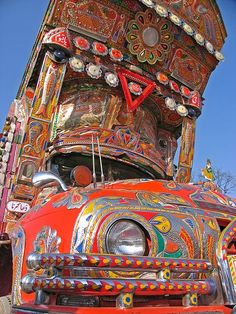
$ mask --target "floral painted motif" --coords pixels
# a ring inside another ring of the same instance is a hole
[[[168,76],[160,72],[159,71],[156,75],[157,80],[164,85],[167,85],[169,81],[168,77],[166,77]]]
[[[72,47],[69,34],[66,28],[55,28],[50,31],[44,36],[43,43],[50,46],[59,47],[68,51],[72,51]]]
[[[192,89],[198,90],[203,87],[206,81],[207,77],[207,71],[206,67],[199,62],[198,62],[188,53],[185,50],[181,49],[176,49],[176,50],[170,64],[169,69],[171,72],[173,77],[178,80]]]
[[[126,147],[130,149],[134,149],[137,146],[139,138],[139,135],[128,128],[124,128],[126,127],[122,128],[119,128],[116,133],[116,141],[118,145]]]
[[[88,75],[92,78],[97,79],[101,77],[102,73],[101,67],[100,65],[96,65],[92,63],[89,63],[86,67],[86,71]]]
[[[129,22],[129,31],[127,34],[127,39],[129,43],[129,49],[132,54],[137,55],[138,61],[143,62],[147,62],[150,64],[154,64],[158,61],[163,61],[170,49],[173,38],[171,31],[170,23],[164,19],[157,16],[152,10],[149,9],[144,12],[138,12],[135,17],[135,19]]]
[[[57,253],[59,252],[58,249],[61,242],[61,238],[57,235],[57,231],[52,229],[48,226],[46,226],[42,228],[42,229],[37,235],[37,236],[34,242],[34,252],[41,254],[44,253]]]
[[[158,208],[165,207],[169,204],[185,206],[190,206],[190,203],[180,196],[169,193],[159,192],[160,193],[144,192],[138,192],[137,195],[137,197],[143,206],[150,206]]]
[[[63,5],[61,17],[61,22],[78,28],[84,32],[91,34],[96,34],[96,36],[101,36],[107,38],[111,37],[113,30],[117,20],[117,12],[106,5],[98,3],[93,0],[89,0],[85,1],[77,1],[79,2],[71,1],[62,1]]]
[[[69,63],[70,67],[74,70],[72,71],[79,72],[83,72],[85,67],[84,63],[80,58],[76,57],[73,57],[69,59]]]
[[[79,36],[75,38],[74,41],[75,46],[81,50],[85,50],[85,51],[89,50],[90,46],[90,45],[87,39],[84,38],[80,36]]]
[[[233,200],[226,196],[222,197],[217,191],[212,191],[208,189],[206,189],[204,185],[202,188],[197,190],[197,191],[190,195],[191,199],[193,200],[195,204],[201,208],[213,209],[225,211],[234,213],[235,211],[236,204]]]
[[[118,76],[115,74],[110,72],[106,72],[108,73],[105,73],[105,80],[108,85],[112,87],[114,87],[118,86],[119,82]]]
[[[57,201],[59,202],[54,203],[53,207],[57,208],[61,206],[65,206],[69,209],[73,209],[81,207],[88,199],[88,197],[80,193],[78,189],[75,189],[71,191],[64,196],[64,193],[62,198]]]
[[[114,48],[112,48],[109,50],[109,54],[112,60],[115,61],[122,61],[123,59],[123,54],[121,53],[122,52]]]
[[[132,82],[131,81],[128,85],[130,92],[134,94],[135,95],[141,95],[142,93],[142,89],[140,85],[136,83]]]
[[[104,56],[108,54],[108,48],[102,43],[97,42],[93,42],[92,49],[92,50],[94,54]]]

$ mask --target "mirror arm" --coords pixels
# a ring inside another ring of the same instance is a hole
[[[33,185],[38,188],[42,187],[45,185],[50,184],[54,184],[58,186],[59,191],[68,191],[68,189],[66,185],[62,179],[58,176],[52,172],[48,171],[49,172],[38,172],[33,176],[32,181]]]

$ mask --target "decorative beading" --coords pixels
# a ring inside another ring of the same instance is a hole
[[[194,38],[197,43],[201,46],[204,46],[207,50],[208,52],[215,56],[215,58],[219,61],[223,61],[224,57],[222,53],[216,50],[211,43],[207,40],[196,30],[189,25],[181,18],[171,12],[170,8],[165,8],[164,6],[158,5],[156,4],[154,0],[138,0],[150,8],[153,8],[160,17],[164,17],[169,19],[175,24],[180,27],[190,36]]]

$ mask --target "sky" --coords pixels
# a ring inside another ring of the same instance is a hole
[[[204,167],[208,158],[211,160],[213,168],[219,168],[236,176],[236,119],[235,82],[236,64],[235,60],[236,48],[236,0],[217,0],[220,9],[224,20],[228,35],[226,42],[222,50],[225,57],[225,62],[220,62],[211,76],[203,96],[205,98],[203,111],[200,117],[197,121],[197,126],[194,161],[193,173],[195,177],[200,173],[200,169]],[[1,50],[0,61],[0,129],[2,129],[9,107],[16,95],[18,89],[39,28],[48,4],[48,0],[0,0],[0,21],[1,37],[0,46]]]

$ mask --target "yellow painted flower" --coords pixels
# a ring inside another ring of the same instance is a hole
[[[196,305],[198,300],[197,298],[197,294],[192,294],[190,298],[190,300],[192,305]]]
[[[123,303],[127,306],[128,306],[132,305],[133,301],[133,297],[132,294],[128,293],[126,293],[125,295],[124,293],[123,299]]]
[[[170,273],[169,269],[164,269],[163,272],[163,278],[167,280],[171,279],[170,278]]]

